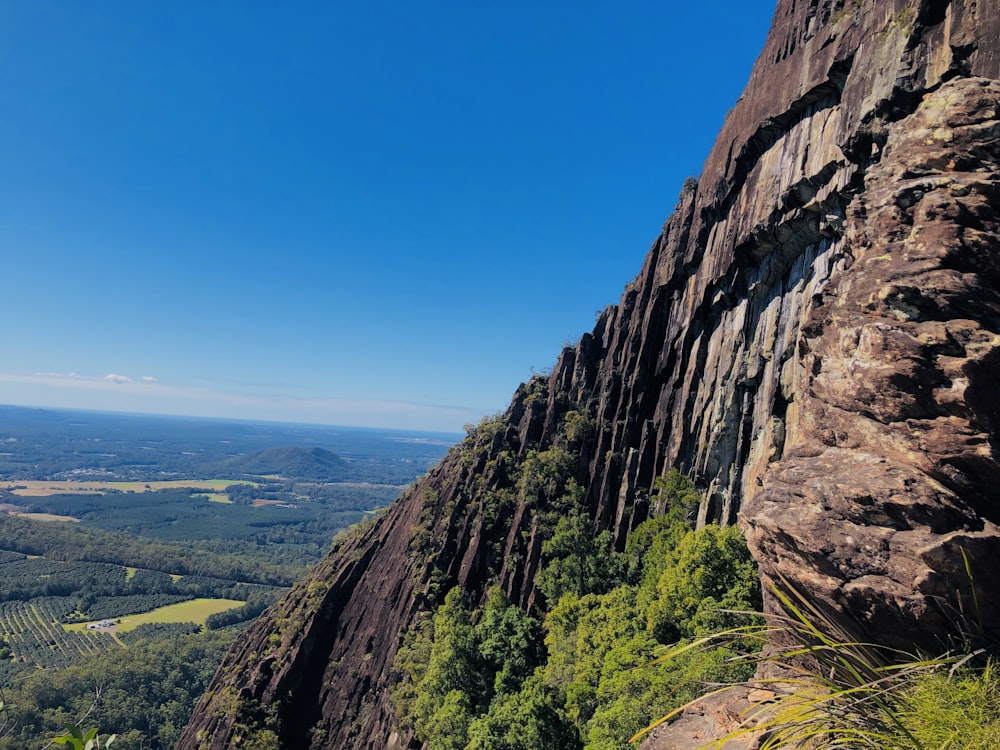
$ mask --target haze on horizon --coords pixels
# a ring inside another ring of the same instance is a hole
[[[260,2],[176,3],[167,6],[38,2],[0,6],[0,85],[8,96],[0,128],[0,154],[7,172],[0,190],[4,282],[0,313],[6,324],[0,372],[0,404],[450,431],[505,407],[518,383],[553,363],[563,343],[592,328],[595,311],[617,301],[671,210],[685,177],[697,175],[726,113],[740,94],[768,28],[774,3],[669,4],[527,3],[306,3],[290,9]]]

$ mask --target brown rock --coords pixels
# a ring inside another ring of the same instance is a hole
[[[943,651],[955,623],[996,625],[1000,611],[995,597],[973,599],[964,559],[968,558],[977,588],[994,592],[1000,582],[990,561],[1000,554],[1000,489],[996,448],[995,407],[975,391],[997,393],[1000,311],[996,269],[1000,217],[994,213],[1000,179],[1000,84],[982,79],[955,79],[926,96],[914,114],[890,127],[880,162],[866,172],[866,188],[849,206],[846,232],[852,265],[827,285],[820,303],[811,309],[802,343],[805,354],[799,386],[799,440],[786,445],[786,457],[764,473],[762,490],[742,511],[748,535],[767,579],[780,574],[807,583],[808,592],[852,613],[871,634],[895,646]]]
[[[684,710],[677,719],[652,731],[642,745],[642,750],[700,750],[718,738],[727,737],[731,738],[719,746],[718,750],[753,750],[759,738],[747,723],[753,716],[757,705],[774,697],[774,692],[740,687],[703,698]]]

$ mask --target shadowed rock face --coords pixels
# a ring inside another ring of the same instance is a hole
[[[564,349],[550,375],[521,386],[506,414],[482,426],[372,526],[346,540],[280,603],[262,617],[229,652],[178,747],[229,748],[250,728],[271,727],[289,748],[391,748],[408,746],[410,738],[396,727],[388,697],[393,659],[404,628],[456,583],[476,594],[499,580],[512,600],[530,609],[538,597],[533,581],[542,547],[535,516],[550,498],[513,480],[511,466],[558,442],[571,451],[597,529],[612,529],[618,546],[651,511],[647,491],[655,477],[676,465],[708,492],[699,521],[741,522],[766,580],[783,575],[810,594],[846,611],[870,637],[896,644],[937,648],[962,609],[971,616],[966,556],[974,572],[984,622],[997,622],[1000,582],[989,558],[1000,550],[1000,466],[997,461],[1000,357],[1000,179],[1000,6],[979,0],[780,0],[771,32],[745,91],[728,118],[697,185],[688,185],[635,280],[574,348]],[[569,438],[564,424],[570,411],[583,418]]]

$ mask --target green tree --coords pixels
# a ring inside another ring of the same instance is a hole
[[[691,515],[696,511],[702,499],[692,480],[682,474],[676,469],[671,469],[668,473],[655,479],[650,498],[656,506],[661,506],[660,514],[686,517],[689,521]]]
[[[564,448],[557,445],[544,451],[530,450],[522,463],[520,477],[520,489],[525,502],[531,508],[543,508],[552,504],[560,505],[559,500],[573,494],[573,490],[567,486],[576,483],[572,479],[578,460],[577,456]],[[556,511],[560,508],[549,508]]]
[[[495,674],[492,686],[493,695],[498,695],[516,692],[524,681],[538,665],[544,663],[545,655],[542,630],[539,622],[511,604],[499,587],[493,587],[488,594],[487,601],[475,630],[479,656],[486,668]]]
[[[542,625],[509,602],[498,587],[490,590],[479,610],[470,609],[456,588],[432,617],[414,627],[397,654],[396,668],[408,676],[393,693],[400,715],[413,715],[418,737],[436,750],[625,750],[627,739],[654,719],[704,692],[706,682],[744,679],[748,676],[733,666],[732,653],[724,649],[686,652],[664,664],[659,659],[667,643],[739,621],[739,616],[716,611],[720,606],[750,611],[760,607],[756,572],[738,529],[690,529],[699,499],[692,483],[675,471],[659,479],[653,487],[654,506],[664,513],[644,523],[631,534],[623,554],[614,553],[610,533],[595,534],[584,506],[584,491],[567,473],[573,464],[565,450],[560,448],[528,454],[519,489],[532,505],[540,532],[549,536],[542,546],[542,569],[535,580],[548,608]]]
[[[762,605],[759,580],[755,565],[738,528],[709,525],[703,529],[687,534],[667,556],[656,585],[657,593],[649,608],[648,621],[651,631],[663,642],[724,630],[746,621],[746,616],[729,613],[724,610],[759,611]]]
[[[446,694],[441,703],[423,727],[429,750],[465,750],[470,725],[474,716],[471,702],[468,695],[462,689],[453,689]]]
[[[391,698],[395,712],[402,726],[411,728],[415,725],[416,701],[420,694],[421,685],[427,670],[433,645],[433,616],[426,612],[421,614],[405,635],[395,657],[393,665],[396,681],[391,690]]]
[[[479,662],[474,626],[471,621],[471,614],[460,588],[455,587],[446,596],[444,602],[433,617],[433,641],[426,670],[418,686],[414,709],[414,723],[419,736],[426,739],[433,750],[447,750],[460,741],[459,749],[465,746],[467,728],[473,712],[487,694],[487,683]]]
[[[583,729],[597,707],[597,690],[603,675],[605,657],[616,644],[626,641],[644,631],[645,625],[636,604],[636,591],[634,586],[622,585],[603,595],[592,594],[582,597],[571,594],[562,597],[545,620],[546,634],[545,642],[550,654],[546,667],[546,677],[549,683],[563,690],[565,694],[565,708],[568,715]]]
[[[626,750],[632,747],[627,740],[657,718],[705,693],[711,684],[741,681],[750,677],[753,669],[745,663],[733,661],[734,653],[723,648],[689,652],[663,663],[656,661],[661,647],[647,631],[621,643],[610,650],[604,661],[602,678],[596,691],[596,708],[587,726],[587,740],[584,750]]]
[[[528,678],[517,692],[499,696],[491,703],[489,711],[472,723],[468,733],[469,743],[464,750],[576,750],[579,746],[578,734],[561,706],[561,701],[557,691],[545,683],[543,676],[539,673]]]
[[[86,659],[77,665],[56,671],[38,671],[5,690],[12,731],[0,739],[0,750],[34,750],[49,743],[41,739],[56,736],[69,724],[86,715],[87,721],[117,735],[114,750],[155,750],[173,747],[196,701],[205,690],[234,634],[218,631],[209,633],[176,637],[169,640],[139,641],[126,648],[102,653]],[[99,688],[99,700],[95,700],[95,691]]]
[[[552,537],[542,545],[544,566],[536,578],[536,584],[548,602],[557,602],[565,594],[570,593],[580,596],[593,593],[604,593],[622,581],[626,567],[625,558],[612,550],[612,535],[607,531],[594,535],[591,522],[588,516],[578,510],[574,510],[557,521]]]

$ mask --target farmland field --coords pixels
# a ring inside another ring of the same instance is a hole
[[[81,519],[72,516],[47,513],[17,513],[22,517],[42,521],[69,522],[80,522]]]
[[[60,668],[76,663],[84,656],[97,653],[111,646],[117,645],[115,640],[109,633],[92,631],[68,632],[60,625],[60,619],[65,616],[71,604],[65,597],[41,597],[28,602],[16,601],[0,602],[0,636],[10,652],[10,660],[34,668]]]
[[[225,504],[232,504],[232,501],[228,495],[224,493],[212,493],[198,493],[192,496],[195,497],[203,497],[210,502]]]
[[[193,622],[203,626],[208,616],[244,605],[245,601],[226,599],[216,599],[200,598],[158,608],[148,612],[116,618],[116,624],[114,628],[115,632],[127,632],[143,624],[154,623]],[[86,630],[86,626],[92,623],[74,623],[61,626],[68,632],[94,632]]]
[[[210,479],[212,480],[176,480],[143,482],[139,481],[123,482],[114,481],[105,483],[110,487],[125,492],[136,492],[155,491],[163,489],[190,488],[220,491],[231,485],[255,485],[253,481],[245,480]]]
[[[234,480],[220,479],[202,480],[192,479],[185,480],[151,481],[147,482],[137,481],[97,481],[91,480],[71,481],[28,480],[0,483],[0,490],[6,490],[23,497],[42,497],[60,494],[100,494],[112,491],[141,493],[166,489],[191,488],[208,490],[212,492],[219,492],[232,485],[255,485],[250,480]]]

